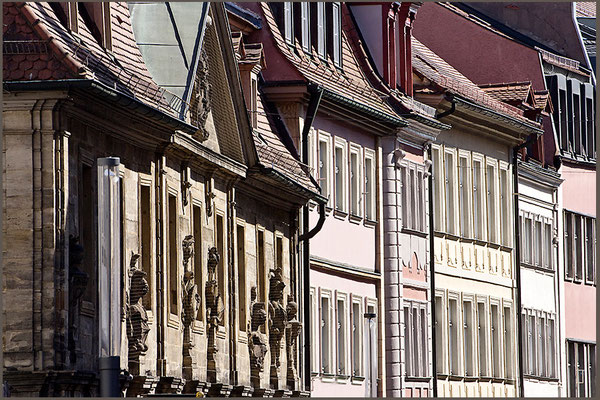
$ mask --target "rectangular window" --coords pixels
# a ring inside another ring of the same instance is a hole
[[[336,144],[335,149],[335,199],[336,209],[342,211],[346,211],[347,208],[346,203],[346,191],[347,181],[346,168],[347,164],[346,159],[346,149],[344,144]]]
[[[194,243],[194,259],[193,259],[195,283],[196,283],[200,300],[199,306],[199,310],[197,314],[197,319],[201,321],[203,320],[202,302],[204,294],[204,287],[202,261],[203,260],[202,247],[202,220],[201,207],[194,205],[192,211],[192,215]]]
[[[334,65],[337,67],[341,67],[341,16],[340,3],[335,3],[335,1],[332,5],[332,49]]]
[[[487,196],[486,200],[487,204],[488,237],[488,241],[492,243],[498,243],[497,233],[497,229],[498,225],[496,219],[497,214],[496,193],[496,169],[494,165],[487,165],[486,192]]]
[[[265,255],[264,230],[257,230],[257,275],[258,301],[266,305],[266,283],[267,275],[266,277]],[[265,329],[263,324],[260,329],[264,333]]]
[[[595,395],[595,377],[596,373],[595,344],[578,342],[567,340],[568,356],[568,374],[569,378],[568,397],[591,397]]]
[[[318,373],[318,354],[319,354],[318,350],[317,339],[320,325],[317,318],[317,311],[315,293],[315,288],[311,286],[309,295],[310,297],[310,307],[309,311],[310,315],[310,327],[311,333],[310,337],[311,355],[311,373]]]
[[[537,358],[537,348],[536,341],[537,337],[536,326],[536,319],[534,315],[528,315],[527,318],[528,325],[527,330],[528,338],[527,345],[528,351],[527,355],[529,370],[530,375],[537,375],[537,366],[536,362]]]
[[[505,371],[505,378],[511,380],[515,379],[514,369],[515,349],[513,339],[513,327],[512,308],[504,306],[503,311],[503,323],[504,331],[503,329],[504,349]]]
[[[346,351],[346,300],[338,297],[337,302],[337,335],[336,339],[337,345],[337,374],[340,376],[347,376],[346,367],[346,360],[347,356]]]
[[[352,357],[352,376],[357,377],[363,377],[362,366],[362,352],[363,348],[362,335],[362,323],[361,303],[359,298],[357,301],[352,301],[352,342],[353,350],[351,355]]]
[[[170,194],[168,196],[168,259],[169,263],[168,267],[169,295],[169,311],[174,314],[178,315],[178,264],[177,217],[177,197]]]
[[[293,19],[293,9],[292,2],[284,2],[284,34],[285,40],[289,45],[294,45]]]
[[[351,147],[350,154],[350,195],[351,213],[354,215],[360,216],[361,212],[361,205],[359,192],[360,190],[360,185],[359,183],[361,179],[360,174],[361,167],[360,164],[360,149]]]
[[[448,313],[449,349],[448,354],[450,358],[450,375],[460,375],[459,364],[459,355],[460,353],[458,336],[459,334],[459,330],[458,303],[456,299],[449,298],[448,303]]]
[[[421,358],[421,371],[420,376],[425,377],[429,376],[428,367],[428,338],[427,313],[426,306],[421,306],[420,311],[420,321],[419,325],[420,327],[420,344],[419,346]]]
[[[575,280],[582,280],[583,270],[583,263],[582,252],[583,248],[582,219],[580,216],[575,216],[574,240],[575,252],[574,251],[575,261]]]
[[[412,210],[409,216],[409,225],[410,229],[417,230],[416,222],[418,219],[420,211],[416,199],[416,191],[417,191],[414,166],[409,169],[409,184],[411,188],[410,192],[409,203]]]
[[[372,151],[365,150],[365,215],[366,219],[371,220],[376,220],[375,211],[375,202],[376,204],[375,195],[375,182],[374,155]]]
[[[573,94],[573,127],[575,143],[575,153],[580,155],[582,154],[581,137],[581,122],[580,107],[581,103],[579,95]]]
[[[435,332],[436,338],[435,342],[436,350],[436,372],[442,374],[445,372],[444,363],[444,353],[443,349],[445,348],[444,344],[443,329],[444,324],[443,307],[443,298],[440,296],[435,296]]]
[[[464,352],[465,372],[465,376],[474,376],[473,338],[474,333],[473,326],[473,309],[471,301],[463,301],[463,342]]]
[[[410,327],[411,328],[412,350],[413,367],[412,371],[415,376],[421,376],[422,363],[421,342],[421,338],[419,333],[420,319],[419,309],[413,305],[412,310],[412,315]]]
[[[565,239],[565,247],[564,251],[565,255],[565,279],[573,279],[574,277],[573,258],[574,236],[573,221],[573,217],[571,213],[566,212],[564,213]]]
[[[441,158],[441,152],[440,148],[432,145],[432,158],[434,199],[434,204],[438,205],[434,210],[434,226],[436,231],[444,231],[443,222],[444,220],[443,215],[444,205],[443,198],[443,193],[444,187],[443,182],[444,178],[443,173],[443,162]]]
[[[404,343],[405,361],[406,376],[414,376],[414,369],[413,365],[415,360],[415,354],[413,354],[413,348],[412,343],[414,339],[412,338],[413,334],[411,327],[412,327],[411,320],[411,307],[404,307]]]
[[[80,245],[85,249],[96,249],[95,232],[98,232],[95,228],[96,213],[94,211],[96,204],[94,200],[97,196],[94,189],[94,175],[92,172],[92,167],[87,165],[82,165],[81,170],[80,193],[78,198],[79,204],[79,219],[78,223],[80,238]],[[96,304],[97,280],[96,256],[97,252],[93,251],[84,251],[84,261],[83,265],[84,271],[88,274],[89,280],[84,292],[82,299],[90,302]]]
[[[511,215],[512,215],[510,197],[510,186],[509,173],[508,169],[502,168],[500,171],[500,194],[501,214],[502,244],[505,246],[512,246],[512,241],[511,241],[513,225]]]
[[[318,168],[319,174],[319,183],[321,187],[321,193],[325,198],[330,198],[330,153],[330,138],[319,132],[319,164]],[[329,199],[328,205],[331,205],[331,199]]]
[[[284,259],[283,254],[283,238],[281,237],[276,237],[276,254],[275,263],[276,261],[275,267],[282,270],[283,272],[283,263]]]
[[[245,238],[245,229],[243,225],[238,225],[236,234],[237,246],[237,267],[238,277],[237,281],[238,295],[238,303],[239,327],[240,331],[246,331],[247,322],[246,309],[246,265]]]
[[[474,231],[475,239],[480,240],[485,240],[485,221],[484,200],[485,202],[484,193],[484,173],[482,165],[483,161],[473,158],[473,207]]]
[[[301,21],[302,46],[304,51],[311,53],[310,27],[310,3],[305,1],[301,2],[300,1]]]
[[[219,261],[217,267],[217,272],[218,288],[219,294],[221,298],[225,303],[226,296],[225,298],[226,293],[225,289],[226,285],[225,260],[226,260],[225,247],[224,240],[225,242],[225,235],[224,216],[217,214],[216,217],[216,237],[217,249],[219,256]],[[225,316],[220,321],[220,326],[225,326]]]
[[[547,353],[548,367],[547,371],[550,378],[556,378],[556,361],[555,326],[554,319],[549,318],[547,321],[548,322],[547,331]]]
[[[501,361],[500,338],[501,333],[500,330],[500,325],[499,306],[495,304],[490,304],[491,316],[491,327],[492,357],[493,377],[501,377]]]
[[[544,268],[553,270],[552,251],[553,246],[552,243],[552,226],[548,223],[544,223],[543,246],[543,266]]]
[[[410,216],[409,194],[410,192],[411,186],[408,180],[408,173],[406,167],[403,166],[399,168],[400,180],[401,201],[402,201],[401,207],[402,211],[402,226],[405,228],[410,228],[409,220]]]
[[[545,346],[547,341],[546,334],[546,321],[544,316],[540,316],[536,318],[537,326],[537,336],[536,340],[537,346],[537,367],[538,375],[544,377],[546,376],[546,361]]]
[[[316,3],[317,13],[317,50],[318,54],[321,59],[326,59],[326,47],[325,40],[326,42],[325,11],[325,3],[323,2]]]
[[[484,377],[489,376],[488,372],[488,368],[487,343],[487,321],[486,304],[478,301],[477,306],[477,320],[478,324],[477,329],[478,333],[477,337],[478,345],[478,358],[479,376]]]
[[[141,263],[142,269],[146,274],[146,280],[148,284],[148,295],[143,297],[143,304],[146,309],[150,310],[152,306],[153,289],[152,284],[152,269],[151,265],[152,261],[152,245],[151,222],[151,207],[152,207],[150,186],[141,185],[140,188],[140,214],[141,246]]]
[[[251,107],[251,119],[252,127],[255,128],[257,127],[257,101],[258,97],[257,84],[257,80],[255,79],[251,79],[251,91],[250,95]]]
[[[585,248],[586,258],[585,262],[586,278],[586,283],[595,283],[595,241],[595,219],[589,218],[585,218]]]
[[[522,250],[523,252],[523,259],[526,263],[533,264],[532,251],[533,253],[533,223],[531,218],[524,218],[523,239],[524,245]]]
[[[445,159],[444,163],[445,167],[445,193],[446,215],[446,232],[450,234],[456,234],[455,219],[456,214],[455,195],[455,158],[453,153],[446,152],[444,155]]]
[[[568,127],[567,109],[566,90],[559,90],[559,112],[560,128],[561,146],[563,151],[566,152],[570,151],[570,144],[568,136],[568,132],[567,125]]]
[[[533,246],[532,251],[533,249],[533,265],[537,266],[541,266],[542,241],[542,225],[541,221],[537,220],[534,223],[533,240],[534,238]]]
[[[330,297],[322,296],[321,299],[321,336],[321,372],[325,374],[331,374],[331,325]]]
[[[416,222],[415,229],[421,232],[425,232],[425,204],[423,200],[424,196],[423,184],[424,180],[423,172],[418,171],[416,179],[416,207],[415,205]]]
[[[470,199],[472,195],[472,188],[469,181],[469,158],[461,156],[459,159],[459,191],[460,195],[459,199],[460,203],[459,209],[460,219],[460,236],[466,238],[471,238],[470,215],[471,215],[470,208]]]

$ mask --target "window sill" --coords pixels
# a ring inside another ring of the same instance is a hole
[[[467,382],[476,382],[480,379],[479,377],[471,376],[465,376],[464,381]]]
[[[351,223],[360,224],[361,220],[362,222],[362,218],[361,216],[350,213],[349,218],[349,220]]]
[[[535,270],[541,272],[551,274],[553,275],[556,272],[552,269],[533,265],[528,263],[524,261],[521,261],[521,267],[525,267],[526,268]]]
[[[349,376],[347,375],[336,375],[336,381],[339,383],[347,383]]]
[[[345,220],[348,215],[348,213],[344,211],[337,209],[335,209],[333,213],[334,217],[341,220]]]
[[[376,226],[377,225],[377,221],[372,220],[365,218],[363,222],[364,225],[371,228]]]
[[[405,376],[405,381],[410,382],[429,382],[431,379],[431,377],[425,377],[409,376]]]
[[[204,334],[204,326],[203,322],[198,321],[194,321],[193,325],[192,326],[192,332],[198,334]]]
[[[326,205],[325,210],[325,212],[326,216],[330,215],[333,209],[333,208],[328,205]]]
[[[222,339],[226,339],[227,337],[227,331],[226,331],[224,326],[219,326],[217,329],[216,336],[217,338]]]
[[[360,385],[365,381],[365,377],[359,376],[352,376],[351,379],[351,383],[355,385]]]
[[[401,233],[403,233],[421,237],[425,239],[428,235],[428,233],[408,228],[403,227],[401,230]]]
[[[239,331],[238,342],[244,344],[248,344],[248,338],[246,332],[247,331],[241,331],[241,330]]]
[[[449,375],[448,378],[448,380],[453,381],[461,381],[465,378],[463,376],[457,375]]]
[[[321,380],[324,382],[334,382],[335,380],[335,375],[330,373],[322,373],[321,376]]]
[[[89,317],[95,318],[96,316],[95,307],[93,303],[85,300],[84,299],[81,303],[81,307],[80,311],[82,315]]]
[[[558,378],[554,378],[538,376],[527,374],[523,374],[523,378],[528,379],[540,381],[549,382],[559,382],[559,380]]]
[[[170,312],[168,314],[167,322],[167,326],[171,328],[178,329],[179,329],[180,325],[179,323],[179,319],[177,315]]]

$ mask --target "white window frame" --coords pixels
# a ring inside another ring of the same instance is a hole
[[[489,307],[489,325],[490,341],[491,369],[492,371],[491,376],[494,378],[504,378],[503,363],[503,358],[504,350],[503,352],[502,317],[502,312],[503,312],[501,300],[496,298],[490,298]],[[496,308],[497,312],[496,328],[494,330],[494,316],[492,310],[493,306]],[[494,348],[494,340],[497,340],[497,348]]]
[[[499,184],[498,173],[498,162],[494,159],[486,157],[485,169],[486,183],[486,200],[487,220],[488,243],[500,244],[500,232],[499,228],[500,224],[498,200],[499,200],[498,189]],[[494,175],[490,177],[488,170],[491,166]],[[489,191],[493,188],[493,192]],[[493,217],[493,221],[489,220]]]
[[[332,54],[333,62],[336,67],[341,68],[342,64],[342,32],[341,9],[341,4],[338,2],[333,2],[332,5]]]
[[[319,335],[320,339],[320,366],[320,373],[323,375],[333,377],[334,375],[334,361],[333,354],[336,354],[332,351],[333,339],[333,309],[332,305],[334,297],[331,290],[320,288],[319,291],[319,312],[320,320],[319,329],[321,333],[323,332],[324,322],[322,321],[328,321],[329,326],[327,342],[328,347],[324,350],[324,339],[322,334]],[[323,310],[323,299],[328,299],[328,310]],[[326,369],[324,364],[326,364],[328,368]],[[326,360],[324,360],[324,355],[326,356]]]
[[[363,299],[359,296],[351,295],[351,333],[352,343],[351,362],[352,378],[364,378],[363,355],[363,345],[364,341],[363,330],[364,321],[363,304]],[[358,304],[358,315],[354,311],[354,306]],[[355,331],[356,329],[358,338],[354,336]]]
[[[486,191],[486,168],[485,159],[483,155],[479,153],[472,153],[472,173],[473,195],[473,235],[476,240],[483,241],[487,241],[487,222]],[[479,163],[480,167],[479,173],[475,170],[475,163]],[[476,218],[478,212],[476,205],[480,206],[480,214],[479,218]],[[480,184],[476,185],[476,181]]]
[[[294,45],[294,29],[293,6],[293,2],[283,2],[283,16],[284,34],[284,38],[287,44]]]
[[[462,352],[461,335],[462,326],[461,315],[461,311],[462,307],[461,302],[461,297],[458,292],[448,291],[447,302],[447,309],[448,343],[447,351],[448,353],[448,370],[450,376],[462,376],[462,361],[461,356]],[[454,301],[456,305],[456,320],[454,321],[450,318],[451,314],[450,305],[451,301]],[[456,346],[453,346],[451,334],[451,329],[455,329],[456,337]]]
[[[332,175],[333,169],[332,139],[331,135],[321,130],[317,130],[318,137],[316,150],[317,150],[316,164],[318,176],[318,182],[321,187],[323,195],[328,198],[327,206],[331,208],[333,207],[333,196],[334,188]],[[324,143],[326,147],[327,154],[323,161],[321,158],[321,143]],[[324,160],[326,166],[325,177],[321,176],[321,164]]]
[[[516,353],[516,332],[515,327],[516,327],[513,309],[513,303],[503,298],[502,303],[501,319],[502,319],[503,347],[504,367],[504,377],[509,380],[514,380],[516,377],[516,371],[515,367],[517,361],[515,357]],[[510,325],[507,329],[506,322],[506,313],[508,309]],[[505,339],[510,337],[510,344],[507,344]]]
[[[349,326],[348,297],[347,293],[336,291],[335,314],[335,321],[336,325],[334,329],[335,330],[336,358],[336,369],[335,374],[338,379],[346,379],[350,375],[348,372],[348,355],[349,339],[348,330]],[[340,301],[343,305],[343,309],[340,310],[339,305]],[[340,329],[342,331],[340,337]],[[342,321],[340,323],[340,316]]]
[[[300,2],[301,22],[301,33],[302,49],[310,54],[311,50],[311,34],[310,29],[311,31],[310,16],[310,2]]]
[[[444,147],[444,183],[445,193],[444,202],[446,211],[445,216],[446,229],[445,232],[454,236],[458,235],[458,196],[457,157],[457,150],[453,148]],[[448,158],[452,159],[452,165],[448,167]]]
[[[349,210],[351,215],[362,217],[363,214],[362,209],[362,195],[361,189],[363,185],[363,151],[362,147],[354,143],[350,142],[349,149],[348,165],[349,197],[350,206]],[[356,188],[356,195],[354,199],[353,192],[353,186],[352,177],[353,173],[352,168],[352,156],[356,155],[356,170],[357,176],[355,182]]]
[[[463,292],[461,305],[462,315],[462,322],[461,327],[463,347],[463,369],[465,377],[475,377],[476,375],[477,354],[476,349],[476,305],[475,296],[471,294],[464,294]],[[471,308],[470,317],[471,323],[470,330],[471,342],[470,346],[471,356],[470,365],[469,365],[469,360],[467,356],[468,346],[466,342],[466,321],[465,314],[466,316],[465,303],[471,303]],[[470,368],[471,374],[467,374]]]
[[[434,327],[436,331],[436,369],[438,370],[433,372],[437,374],[447,374],[448,369],[447,352],[443,350],[448,348],[447,343],[447,328],[448,324],[446,323],[447,319],[446,296],[445,291],[436,290],[435,295],[434,307],[436,307],[435,317],[437,321],[433,321]],[[440,301],[439,311],[436,303],[438,298]]]
[[[319,58],[326,60],[326,19],[325,2],[316,2],[317,13],[317,22],[316,20],[317,27],[317,51]]]
[[[333,166],[334,200],[335,210],[340,211],[344,213],[348,213],[348,144],[345,139],[338,137],[334,137],[333,157],[334,159]],[[338,183],[337,175],[338,163],[337,157],[339,157],[338,150],[340,150],[341,160],[339,164],[343,170],[340,171],[341,175]],[[337,187],[341,184],[341,188]],[[341,195],[341,199],[337,198]]]
[[[472,207],[472,178],[471,153],[465,150],[459,149],[458,154],[458,180],[459,202],[459,234],[461,237],[469,239],[473,237],[473,225],[472,216],[473,212]],[[461,160],[466,160],[466,165],[461,165]]]
[[[477,334],[477,369],[479,377],[491,377],[491,368],[490,345],[489,328],[490,324],[489,317],[489,306],[487,297],[477,296],[476,299],[476,312]],[[480,319],[481,317],[480,304],[483,304],[483,320],[484,326],[481,326]],[[481,342],[482,334],[485,341],[484,346],[481,346]],[[482,368],[481,363],[482,359],[485,361],[485,368]],[[482,347],[485,352],[482,357],[481,352]]]
[[[319,374],[319,355],[320,351],[319,347],[320,339],[320,327],[319,308],[317,304],[317,291],[315,287],[310,287],[309,293],[310,303],[311,308],[310,312],[311,348],[311,374]]]
[[[445,232],[445,214],[444,175],[443,151],[443,147],[436,144],[431,144],[431,156],[433,176],[434,203],[436,206],[434,212],[434,226],[436,231],[441,232]]]
[[[364,166],[365,170],[364,199],[365,197],[364,205],[365,209],[364,214],[366,219],[374,222],[377,218],[376,213],[376,190],[377,186],[376,181],[376,164],[375,150],[364,148]],[[370,182],[366,181],[368,180],[366,173],[367,167],[367,160],[370,160],[371,168],[370,174],[371,178]]]
[[[514,226],[512,200],[512,184],[511,175],[512,169],[509,163],[499,160],[499,166],[498,177],[500,190],[499,191],[500,212],[501,228],[501,244],[506,247],[512,247],[513,239],[513,228]],[[506,183],[503,187],[502,183],[502,174],[504,173],[506,177]]]

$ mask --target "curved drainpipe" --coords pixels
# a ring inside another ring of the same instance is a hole
[[[538,138],[538,134],[531,134],[524,142],[514,147],[512,156],[513,170],[514,210],[514,251],[516,282],[516,290],[515,294],[517,307],[516,316],[518,350],[517,354],[518,358],[519,375],[518,373],[520,397],[524,396],[523,360],[522,347],[522,334],[521,315],[522,311],[521,294],[521,274],[520,251],[520,233],[518,183],[518,152]]]
[[[310,392],[311,388],[311,340],[310,335],[311,331],[310,322],[310,297],[305,290],[310,290],[310,263],[309,240],[317,234],[321,229],[325,221],[325,202],[319,202],[319,221],[313,229],[308,232],[309,220],[309,209],[307,204],[303,208],[303,234],[299,236],[299,242],[303,242],[303,285],[304,289],[303,294],[304,328],[304,364],[305,390]],[[308,105],[303,127],[301,139],[302,141],[302,162],[306,164],[308,161],[308,134],[312,125],[318,109],[323,93],[323,88],[313,84],[309,84],[308,90],[311,95]],[[309,174],[313,183],[320,189],[320,187],[313,177]]]
[[[456,102],[453,96],[451,94],[448,98],[449,101],[450,99],[451,104],[451,108],[441,113],[436,115],[436,117],[438,120],[451,114],[455,111],[456,107]]]

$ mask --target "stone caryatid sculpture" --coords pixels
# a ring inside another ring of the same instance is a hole
[[[141,255],[132,252],[128,274],[130,278],[129,292],[127,294],[126,317],[126,322],[128,342],[128,351],[129,372],[133,375],[139,375],[139,359],[148,349],[146,341],[150,328],[148,324],[148,317],[143,302],[143,297],[149,292],[149,286],[146,280],[146,273],[137,267],[137,262]]]
[[[297,317],[298,307],[292,295],[288,295],[288,300],[286,309],[287,317],[286,338],[287,360],[287,381],[288,389],[292,390],[296,390],[297,376],[297,366],[296,347],[297,339],[302,328],[302,323],[298,321]]]
[[[207,355],[207,377],[209,382],[216,383],[216,354],[218,350],[216,343],[216,332],[221,321],[223,309],[222,300],[218,292],[218,286],[216,269],[220,259],[220,256],[216,247],[209,248],[207,267],[207,281],[205,287],[205,299],[207,318],[207,334],[208,338]]]
[[[254,388],[259,388],[261,378],[260,374],[264,369],[264,358],[268,350],[265,335],[260,332],[260,328],[266,321],[267,317],[267,313],[265,309],[265,303],[257,301],[257,289],[254,285],[251,289],[250,316],[250,328],[248,332],[248,342],[250,359],[251,383]]]
[[[283,303],[285,283],[284,284],[281,268],[276,268],[271,270],[269,293],[269,345],[271,353],[270,379],[271,389],[279,389],[279,371],[280,363],[281,341],[285,333],[285,329],[287,324],[287,313]]]
[[[181,315],[183,330],[183,377],[188,380],[192,378],[193,362],[191,354],[191,350],[193,346],[191,331],[193,323],[196,318],[200,303],[200,298],[197,285],[195,284],[194,273],[189,267],[189,260],[194,256],[194,247],[195,241],[193,235],[187,235],[182,242],[183,250],[183,260],[184,272],[182,284],[182,311]]]

